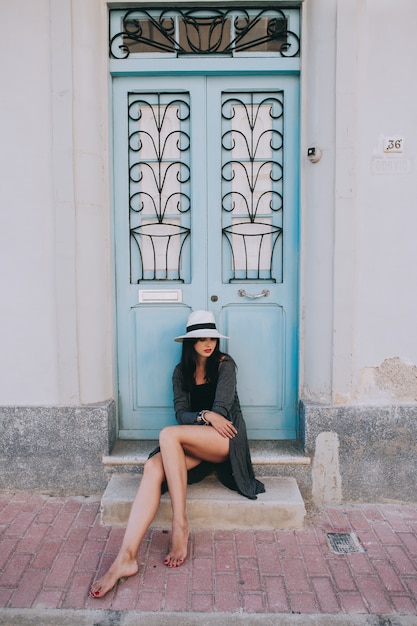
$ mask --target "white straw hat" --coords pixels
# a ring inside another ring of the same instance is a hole
[[[197,310],[190,314],[187,321],[186,334],[175,338],[174,341],[181,342],[185,339],[202,338],[208,337],[213,338],[229,338],[217,332],[214,316],[212,312],[201,310]]]

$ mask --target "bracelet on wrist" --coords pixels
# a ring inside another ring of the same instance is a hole
[[[210,411],[207,410],[203,410],[198,413],[197,420],[196,420],[198,424],[210,425],[210,422],[206,419],[205,415]]]

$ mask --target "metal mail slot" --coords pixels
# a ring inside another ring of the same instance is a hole
[[[174,290],[142,290],[140,289],[138,293],[138,299],[139,303],[152,303],[171,302],[182,303],[182,289]]]

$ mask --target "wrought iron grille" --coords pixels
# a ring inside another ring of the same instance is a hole
[[[272,92],[223,93],[222,104],[222,231],[228,253],[225,258],[230,257],[230,265],[224,264],[224,281],[247,280],[265,280],[282,283],[283,271],[283,246],[282,242],[283,226],[283,134],[284,96],[282,91]]]
[[[327,539],[330,550],[334,553],[339,554],[348,554],[358,552],[365,552],[359,541],[355,533],[327,533]]]
[[[189,280],[189,250],[187,244],[190,233],[190,215],[191,211],[190,188],[191,175],[189,162],[190,144],[189,126],[190,114],[189,94],[158,93],[128,93],[129,199],[130,259],[131,283],[137,283],[144,280]]]
[[[110,57],[116,59],[127,59],[131,53],[142,54],[169,53],[176,56],[189,55],[233,55],[239,53],[270,53],[285,57],[295,57],[300,55],[299,16],[298,9],[263,8],[259,9],[236,8],[202,9],[171,9],[149,10],[136,8],[128,10],[110,10]],[[294,27],[289,26],[293,19]]]

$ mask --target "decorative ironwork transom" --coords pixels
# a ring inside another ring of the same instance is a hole
[[[284,95],[282,91],[258,92],[222,93],[222,231],[225,244],[224,258],[231,258],[229,268],[225,262],[223,280],[227,282],[247,280],[265,280],[282,283],[283,277],[283,147]]]
[[[131,54],[150,55],[163,53],[176,56],[193,55],[225,55],[232,56],[240,53],[253,54],[264,53],[284,57],[295,57],[300,55],[300,43],[299,10],[295,8],[263,8],[259,9],[239,8],[217,8],[169,9],[149,10],[136,8],[127,10],[110,10],[110,57],[117,59],[127,59]]]
[[[128,93],[129,199],[130,258],[131,283],[137,283],[144,280],[179,280],[189,282],[190,276],[189,246],[191,202],[190,197],[190,136],[189,132],[190,106],[188,93],[155,93]]]

